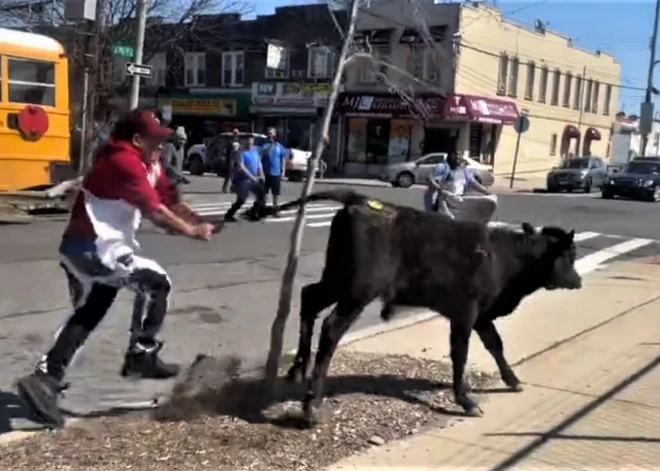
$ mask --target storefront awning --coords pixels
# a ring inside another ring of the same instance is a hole
[[[579,139],[581,134],[579,130],[576,126],[572,125],[567,125],[564,129],[563,134],[563,138],[566,139],[570,139],[574,138]]]
[[[429,41],[435,43],[444,40],[448,27],[444,24],[439,26],[431,26],[427,32],[412,28],[408,28],[404,29],[399,41],[402,44],[422,44]]]
[[[443,113],[445,119],[452,120],[470,120],[474,121],[498,124],[513,124],[519,116],[516,104],[510,101],[486,97],[467,95],[460,95],[456,94],[448,96],[444,106]]]
[[[585,139],[594,140],[601,140],[602,136],[599,130],[593,127],[589,127],[586,132],[585,135]]]
[[[375,45],[389,45],[392,33],[394,32],[394,28],[389,28],[385,29],[363,30],[356,32],[353,40],[355,44],[362,45],[368,44]]]
[[[350,115],[376,115],[393,117],[412,116],[422,116],[430,118],[437,118],[441,117],[444,103],[444,98],[438,95],[434,95],[418,96],[413,98],[412,103],[401,96],[397,94],[386,94],[352,93],[346,92],[339,95],[336,106],[337,112]]]

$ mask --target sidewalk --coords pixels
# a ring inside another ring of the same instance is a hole
[[[588,277],[584,289],[577,292],[538,293],[532,303],[524,303],[515,314],[498,323],[509,361],[526,385],[524,393],[491,394],[484,405],[485,417],[464,420],[450,428],[432,430],[407,440],[371,449],[365,454],[351,457],[328,469],[332,471],[469,469],[473,470],[544,469],[660,469],[660,395],[660,370],[655,369],[660,362],[660,323],[656,320],[660,306],[660,266],[627,262],[613,265]],[[403,353],[436,359],[448,356],[448,325],[443,319],[433,320],[355,342],[344,347],[356,351]],[[494,361],[474,336],[470,353],[470,365],[490,371],[495,371]]]

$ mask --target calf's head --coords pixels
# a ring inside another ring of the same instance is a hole
[[[580,289],[582,285],[582,278],[575,269],[576,251],[574,240],[575,231],[568,232],[558,227],[545,227],[539,232],[528,223],[523,223],[522,227],[524,234],[545,239],[545,248],[539,263],[540,270],[537,275],[543,277],[542,283],[546,290],[564,289]]]

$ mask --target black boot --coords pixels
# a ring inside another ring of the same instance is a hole
[[[179,365],[172,363],[165,363],[159,358],[159,353],[163,346],[163,342],[157,342],[154,347],[147,349],[142,348],[137,345],[130,348],[126,353],[123,367],[120,374],[125,377],[134,377],[144,379],[167,379],[178,375],[180,369]]]
[[[83,344],[91,332],[85,327],[78,324],[67,324],[58,335],[55,343],[45,357],[37,366],[33,373],[18,380],[17,384],[18,394],[24,401],[32,413],[46,425],[55,428],[60,428],[64,426],[64,419],[58,407],[58,396],[69,386],[62,383],[66,369],[76,352]]]
[[[52,428],[60,428],[64,427],[65,421],[58,405],[59,396],[68,386],[62,384],[57,378],[41,371],[37,369],[33,373],[18,380],[17,385],[18,395],[26,404],[31,413],[42,423],[46,426]]]

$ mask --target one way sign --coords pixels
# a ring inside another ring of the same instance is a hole
[[[128,76],[138,76],[146,78],[152,77],[152,67],[147,65],[139,65],[134,63],[128,62],[126,65],[125,74]]]

